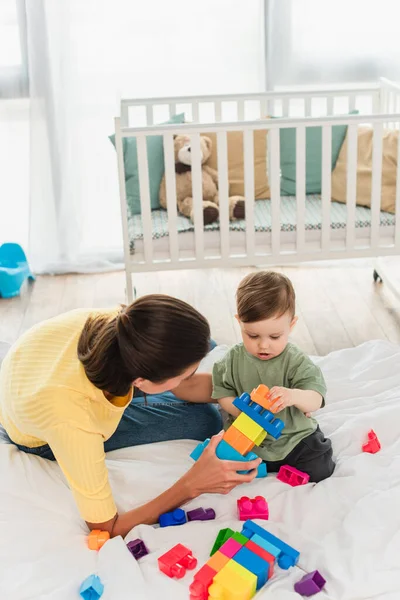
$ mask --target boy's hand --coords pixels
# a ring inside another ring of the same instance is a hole
[[[284,387],[274,386],[270,391],[270,400],[273,401],[271,408],[273,408],[273,412],[279,412],[285,408],[294,405],[294,400],[292,390]]]

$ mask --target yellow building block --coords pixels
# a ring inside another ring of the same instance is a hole
[[[252,582],[248,579],[237,573],[234,569],[228,567],[229,562],[220,572],[215,575],[212,583],[208,590],[208,600],[250,600],[254,595],[254,587]]]
[[[257,593],[256,592],[257,582],[257,576],[241,565],[235,562],[234,558],[223,568],[225,569],[233,571],[241,577],[249,581],[252,585],[253,594]]]
[[[231,559],[219,551],[216,551],[210,558],[207,562],[208,565],[213,569],[218,572],[222,570],[223,568]]]
[[[244,413],[241,413],[236,419],[233,424],[235,428],[242,432],[245,436],[259,445],[265,438],[267,434],[265,430],[261,426],[256,423],[248,416]]]

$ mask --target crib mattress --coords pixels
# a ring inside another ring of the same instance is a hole
[[[306,199],[305,224],[305,230],[320,230],[322,226],[322,206],[321,195],[308,195]],[[297,212],[296,196],[281,196],[281,232],[296,232]],[[271,232],[271,200],[258,200],[255,202],[254,219],[256,232]],[[167,211],[161,209],[152,211],[152,224],[153,240],[169,236]],[[345,203],[331,202],[331,229],[346,229],[347,207]],[[128,225],[129,237],[132,247],[135,241],[143,239],[142,221],[140,215],[128,217]],[[371,221],[371,209],[356,205],[355,228],[363,228],[370,227]],[[178,215],[177,220],[178,233],[194,232],[194,225],[188,218]],[[393,226],[395,222],[395,215],[382,211],[380,212],[380,226]],[[230,222],[230,231],[244,232],[246,228],[246,220]],[[219,225],[218,221],[204,227],[204,231],[219,231]]]

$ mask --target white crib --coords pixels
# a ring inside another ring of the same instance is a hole
[[[396,208],[391,220],[382,218],[380,207],[382,167],[382,135],[385,128],[400,129],[400,86],[383,78],[378,84],[332,89],[215,96],[121,100],[121,116],[115,119],[115,143],[117,151],[128,301],[133,297],[132,274],[136,272],[177,269],[259,265],[276,265],[321,259],[344,258],[400,254],[400,209],[399,160],[397,168]],[[203,227],[200,152],[199,135],[214,131],[217,137],[220,215],[218,227]],[[192,175],[195,206],[194,223],[181,226],[182,216],[177,216],[173,135],[189,134],[192,144]],[[239,226],[228,222],[228,178],[227,133],[231,131],[242,131],[244,148],[244,181],[246,204],[245,224]],[[296,175],[295,226],[285,227],[282,223],[280,187],[280,128],[296,128]],[[333,125],[347,125],[348,154],[347,163],[347,203],[342,205],[345,212],[338,224],[331,221],[331,138]],[[370,207],[367,220],[360,225],[356,218],[357,127],[363,123],[373,126],[372,188]],[[268,226],[258,227],[255,220],[253,137],[256,130],[268,130],[268,172],[272,198],[268,202]],[[167,191],[167,211],[151,211],[146,136],[159,135],[163,137]],[[322,126],[322,192],[319,200],[309,199],[305,192],[305,150],[306,126]],[[141,216],[132,217],[129,213],[126,200],[123,137],[136,137],[140,190]],[[178,112],[185,112],[185,125],[155,125]],[[309,226],[307,213],[310,202],[318,203],[319,218],[317,226]],[[162,232],[157,231],[157,219],[164,219]],[[357,115],[346,114],[353,109],[360,111]]]

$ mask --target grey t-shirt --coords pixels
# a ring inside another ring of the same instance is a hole
[[[217,400],[224,397],[238,396],[245,392],[249,393],[260,384],[265,384],[270,388],[277,386],[293,389],[312,390],[320,393],[323,399],[322,406],[325,402],[326,385],[321,371],[306,354],[293,344],[289,342],[281,354],[269,360],[264,361],[249,354],[242,343],[234,346],[221,361],[214,364],[213,371],[213,390],[212,397]],[[306,417],[304,413],[292,405],[284,409],[275,415],[286,424],[281,436],[277,441],[269,434],[259,448],[255,446],[254,450],[263,460],[274,461],[283,460],[294,448],[300,441],[310,435],[317,427],[316,419]],[[227,427],[236,419],[229,415]]]

